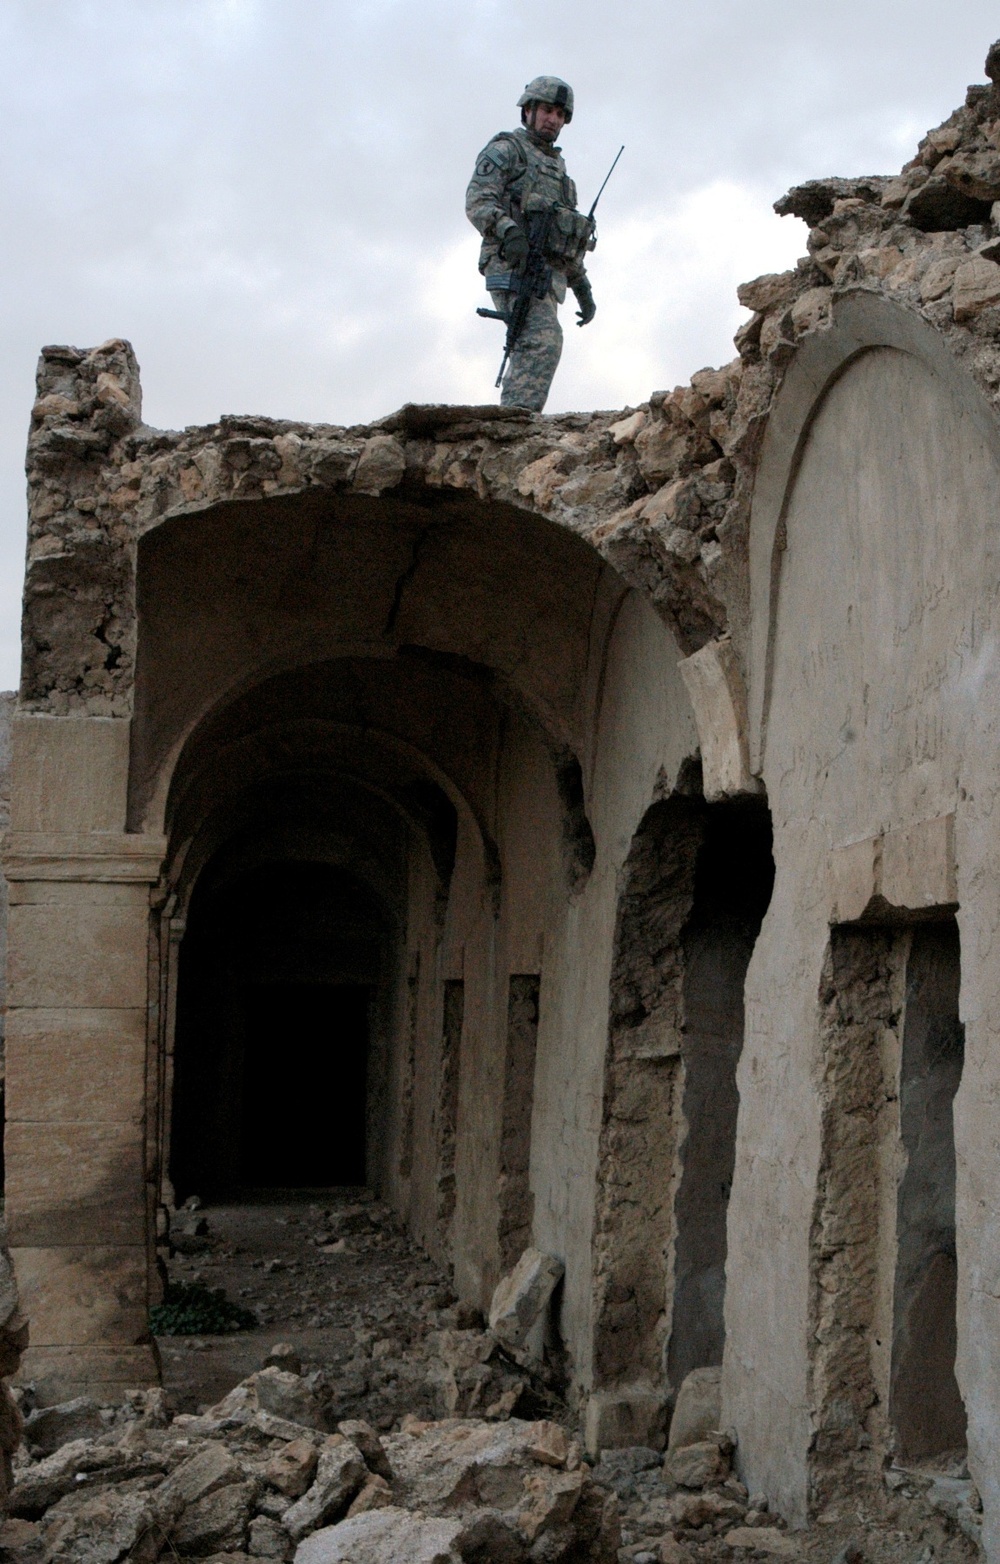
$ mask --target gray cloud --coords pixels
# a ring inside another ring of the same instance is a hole
[[[529,0],[90,0],[0,0],[0,53],[6,129],[0,160],[7,245],[2,260],[4,373],[0,398],[0,688],[16,683],[18,602],[24,529],[22,459],[35,359],[42,342],[130,337],[142,361],[148,421],[170,427],[240,410],[349,423],[380,414],[407,400],[490,400],[500,330],[477,320],[476,242],[461,205],[474,154],[496,129],[513,123],[520,84],[543,69],[573,80],[579,107],[563,147],[587,203],[621,140],[628,148],[603,204],[602,238],[591,268],[600,311],[593,326],[569,338],[550,407],[623,405],[732,355],[736,280],[793,261],[802,248],[800,225],[772,217],[768,204],[792,182],[819,174],[896,171],[922,133],[959,103],[997,29],[994,7],[970,0],[946,17],[928,0],[842,0],[837,9],[782,0],[712,0],[697,8],[677,0],[587,0],[543,9]]]

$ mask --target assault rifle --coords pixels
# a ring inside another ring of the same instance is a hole
[[[551,287],[552,267],[544,257],[555,212],[553,208],[530,213],[525,220],[529,249],[528,259],[517,277],[513,306],[507,314],[481,307],[476,309],[480,317],[503,321],[508,325],[503,356],[495,386],[500,387],[513,350],[524,328],[533,298],[545,299]],[[624,144],[616,155],[587,216],[593,234],[596,207],[624,149]]]
[[[484,308],[477,308],[477,315],[507,322],[507,331],[502,361],[495,385],[500,387],[512,352],[524,328],[533,298],[545,299],[552,285],[552,267],[544,257],[555,210],[549,208],[527,215],[526,228],[529,249],[528,258],[517,278],[513,292],[513,304],[508,314]]]

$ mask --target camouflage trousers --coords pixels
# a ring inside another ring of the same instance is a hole
[[[512,354],[502,386],[501,405],[522,407],[537,411],[543,410],[561,355],[563,335],[558,319],[558,306],[553,294],[543,299],[533,298],[525,324]],[[511,294],[500,290],[491,293],[495,308],[506,316],[511,304]]]

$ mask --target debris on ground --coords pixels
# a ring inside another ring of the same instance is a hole
[[[830,1564],[956,1564],[977,1556],[978,1497],[960,1461],[950,1473],[891,1469],[880,1500],[870,1496],[823,1515],[810,1531],[791,1532],[763,1495],[749,1495],[734,1470],[738,1452],[720,1423],[719,1370],[696,1370],[679,1392],[668,1451],[641,1447],[604,1451],[594,1464],[586,1456],[538,1331],[559,1267],[532,1250],[499,1289],[491,1314],[509,1339],[500,1343],[476,1309],[458,1304],[441,1270],[406,1237],[387,1208],[352,1191],[309,1206],[300,1201],[197,1209],[204,1247],[193,1256],[171,1244],[170,1284],[218,1285],[266,1326],[209,1337],[160,1337],[166,1387],[132,1392],[115,1408],[82,1396],[57,1407],[35,1407],[30,1385],[16,1390],[26,1416],[24,1442],[15,1455],[9,1518],[0,1530],[0,1564],[155,1564],[155,1560],[231,1564],[264,1559],[297,1564],[692,1564],[784,1560]]]

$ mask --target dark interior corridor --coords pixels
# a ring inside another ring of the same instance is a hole
[[[369,989],[362,985],[280,984],[250,986],[246,994],[246,1035],[242,1090],[243,1106],[240,1157],[241,1182],[249,1187],[315,1187],[364,1183],[366,1168],[366,1095]]]
[[[171,1175],[178,1202],[193,1194],[211,1198],[241,1189],[317,1187],[366,1182],[371,1088],[376,1083],[371,1053],[370,1018],[377,1008],[385,926],[382,910],[359,879],[334,865],[309,862],[273,862],[229,876],[210,864],[192,899],[180,960],[171,1149]]]

